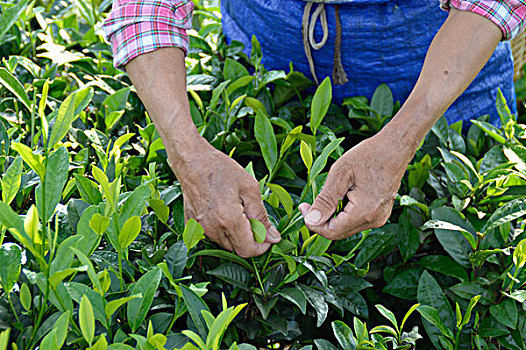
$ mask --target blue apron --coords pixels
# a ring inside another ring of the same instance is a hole
[[[334,101],[338,103],[346,97],[362,95],[370,98],[379,84],[385,83],[392,89],[395,100],[405,101],[417,80],[428,48],[433,38],[449,14],[440,9],[438,0],[324,0],[329,34],[325,44],[320,50],[311,50],[317,77],[321,82],[326,76],[332,76],[336,34],[335,15],[335,2],[339,7],[339,16],[341,20],[341,62],[348,82],[333,86]],[[262,46],[264,67],[269,70],[288,70],[290,61],[294,64],[294,69],[313,79],[303,45],[302,20],[306,2],[299,0],[221,0],[223,30],[228,42],[238,40],[245,44],[245,52],[249,54],[251,36],[255,34]],[[501,89],[513,113],[516,113],[515,93],[513,82],[513,59],[509,42],[501,42],[487,64],[468,88],[444,114],[450,124],[463,119],[465,127],[470,125],[469,120],[489,113],[491,123],[497,124],[499,120],[495,105],[497,89]],[[313,34],[318,42],[322,39],[324,32],[318,20]],[[312,4],[313,12],[319,4]]]

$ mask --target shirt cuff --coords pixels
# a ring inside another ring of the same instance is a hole
[[[137,56],[165,47],[178,47],[187,52],[188,46],[188,39],[185,31],[191,28],[193,5],[192,0],[115,0],[112,11],[103,24],[103,29],[109,42],[112,46],[115,67],[121,67]]]
[[[526,0],[440,0],[440,4],[443,9],[447,10],[453,7],[457,9],[476,13],[490,20],[500,28],[503,34],[503,40],[508,40],[518,36],[525,26],[526,20]]]

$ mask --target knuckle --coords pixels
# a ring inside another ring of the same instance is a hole
[[[255,181],[251,181],[243,184],[242,184],[241,188],[243,193],[251,198],[260,198],[260,189],[259,184]]]
[[[234,222],[232,218],[225,215],[224,215],[217,217],[217,222],[216,224],[219,229],[224,231],[229,232],[230,229],[232,229]]]
[[[255,256],[255,254],[251,251],[248,249],[241,249],[243,250],[236,251],[237,255],[243,258],[249,258]]]
[[[335,198],[329,189],[328,189],[324,191],[316,198],[315,203],[316,205],[321,207],[324,208],[331,208],[335,206],[336,202]]]

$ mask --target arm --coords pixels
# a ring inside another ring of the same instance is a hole
[[[172,169],[180,181],[184,199],[186,219],[194,218],[202,225],[208,237],[230,251],[234,250],[243,257],[259,255],[266,251],[272,243],[280,242],[280,234],[272,225],[262,202],[258,182],[233,160],[211,146],[199,134],[191,118],[186,90],[186,77],[184,51],[188,43],[185,31],[190,25],[192,2],[187,0],[152,0],[145,2],[138,0],[115,0],[113,11],[103,26],[113,46],[115,65],[124,66],[136,88],[137,93],[147,108],[164,143]],[[267,231],[267,240],[262,244],[256,244],[248,218],[261,220]]]
[[[137,92],[150,114],[163,141],[173,170],[180,182],[184,197],[186,219],[194,218],[202,225],[208,237],[230,251],[234,250],[240,255],[246,257],[259,255],[266,251],[271,243],[279,242],[280,236],[278,232],[272,225],[261,200],[258,182],[236,162],[210,145],[198,133],[191,118],[186,91],[186,82],[183,51],[177,48],[164,48],[137,57],[126,65],[126,69],[136,88]],[[260,244],[255,242],[248,218],[259,219],[267,228],[267,242]]]
[[[450,15],[432,42],[427,55],[419,78],[411,94],[396,116],[376,135],[362,142],[344,154],[331,168],[325,186],[311,207],[305,203],[301,204],[300,209],[305,217],[305,222],[308,228],[330,239],[342,239],[366,229],[382,226],[388,219],[403,175],[419,144],[437,120],[467,87],[488,60],[502,37],[502,32],[495,24],[483,17],[473,13],[451,9]],[[330,219],[337,208],[338,200],[346,196],[350,202],[336,218]]]

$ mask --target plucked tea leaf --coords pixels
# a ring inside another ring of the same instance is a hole
[[[265,227],[259,220],[255,219],[249,219],[250,224],[254,237],[254,238],[257,243],[262,243],[265,241],[266,235],[266,231]]]

